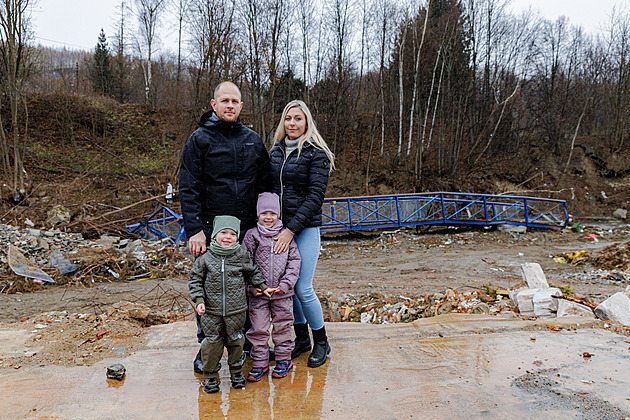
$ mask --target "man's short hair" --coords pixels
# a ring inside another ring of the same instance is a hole
[[[240,89],[233,82],[229,81],[223,81],[216,86],[213,93],[213,99],[215,99],[216,100],[220,89],[225,85],[230,85],[234,86],[237,90],[242,101],[242,95]]]

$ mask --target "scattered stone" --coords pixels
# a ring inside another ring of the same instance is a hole
[[[32,227],[36,226],[35,225],[30,219],[26,218],[24,222],[27,226]]]
[[[591,318],[595,319],[595,316],[592,309],[585,305],[575,302],[570,301],[565,299],[557,299],[558,303],[557,313],[557,317],[576,316]]]
[[[50,265],[57,268],[61,274],[70,274],[76,272],[78,269],[78,267],[63,256],[59,250],[56,250],[51,253],[49,257]]]
[[[627,211],[628,210],[619,208],[614,211],[613,216],[614,217],[618,219],[625,220],[627,219]]]
[[[118,380],[122,380],[125,375],[126,371],[126,368],[121,364],[115,364],[107,367],[107,378]]]
[[[170,319],[167,313],[163,311],[152,311],[147,315],[146,320],[146,324],[149,325],[155,325],[166,324],[170,322]]]
[[[594,309],[595,315],[602,320],[608,320],[620,323],[626,326],[630,326],[630,297],[623,292],[618,292],[604,301]]]
[[[526,233],[527,229],[527,227],[522,225],[500,224],[497,229],[501,232],[510,233]]]
[[[48,213],[48,218],[46,221],[46,223],[52,226],[55,226],[59,224],[65,223],[69,223],[71,219],[72,215],[68,209],[61,205],[55,205]]]
[[[471,312],[474,314],[489,314],[490,312],[490,308],[488,304],[483,302],[481,302],[474,306]]]
[[[151,311],[150,308],[141,306],[137,306],[128,310],[128,316],[132,318],[142,320],[146,320],[149,315]]]

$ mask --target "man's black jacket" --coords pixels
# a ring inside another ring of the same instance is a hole
[[[256,205],[258,193],[269,191],[270,164],[267,151],[259,135],[239,122],[230,123],[220,120],[212,110],[201,115],[198,123],[199,128],[193,132],[185,144],[182,154],[180,173],[179,192],[187,239],[203,229],[206,235],[211,234],[214,217],[218,215],[231,215],[240,219],[242,233],[256,224]]]

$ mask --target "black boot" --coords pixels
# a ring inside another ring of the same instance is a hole
[[[294,329],[296,337],[294,344],[294,348],[291,354],[291,358],[293,359],[297,357],[301,354],[307,352],[311,350],[311,343],[308,328],[308,324],[294,324]]]
[[[193,368],[195,373],[202,374],[203,372],[203,364],[201,358],[201,352],[200,350],[197,354],[193,363]]]
[[[309,357],[307,362],[307,366],[313,368],[318,367],[324,364],[331,349],[328,343],[327,336],[326,337],[325,327],[320,328],[322,329],[317,330],[313,330],[313,338],[314,344],[313,349]]]

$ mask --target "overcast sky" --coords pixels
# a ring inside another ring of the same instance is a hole
[[[105,30],[108,39],[113,35],[117,12],[116,7],[120,4],[120,0],[83,0],[79,2],[75,0],[38,0],[37,4],[32,7],[32,16],[36,42],[48,46],[90,50],[95,47],[101,27]],[[588,32],[594,33],[600,30],[607,22],[615,5],[619,9],[625,6],[626,12],[630,12],[630,0],[512,0],[511,7],[514,12],[531,8],[550,20],[555,20],[562,15],[567,16],[572,24],[581,26]],[[167,32],[163,31],[160,36],[167,47],[176,45],[176,31]]]

